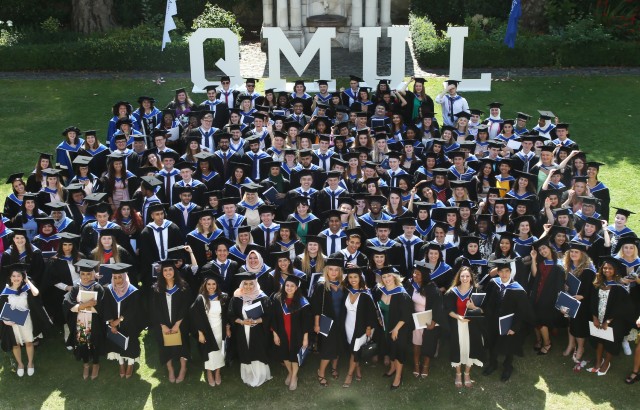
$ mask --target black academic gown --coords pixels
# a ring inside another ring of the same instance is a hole
[[[153,283],[152,264],[160,260],[160,249],[156,243],[153,228],[146,226],[140,234],[139,245],[139,254],[140,270],[139,275],[142,281],[144,287],[148,287]],[[167,250],[184,244],[178,227],[173,223],[168,226],[168,235],[167,239],[168,244],[165,244]],[[167,257],[172,257],[170,252]]]
[[[348,350],[354,357],[355,362],[359,361],[359,351],[354,351],[355,340],[366,334],[367,327],[369,327],[376,332],[380,332],[377,309],[373,298],[373,294],[369,292],[360,292],[358,298],[358,305],[356,309],[356,315],[353,336],[351,341],[345,339],[348,346]],[[346,309],[342,312],[341,321],[344,324],[346,329],[346,318],[347,314]],[[350,291],[345,292],[345,303],[349,303]]]
[[[190,358],[189,323],[189,317],[188,313],[192,300],[191,293],[187,285],[182,289],[178,289],[171,297],[171,318],[169,314],[166,292],[154,288],[151,297],[151,321],[153,326],[152,330],[158,344],[161,363],[166,363],[173,359]],[[171,329],[178,320],[182,320],[179,329],[181,336],[182,344],[178,346],[165,347],[161,325],[164,325]]]
[[[190,332],[197,342],[198,348],[202,362],[207,361],[209,352],[218,351],[225,346],[219,346],[215,338],[207,316],[206,308],[207,302],[204,295],[198,295],[196,299],[190,308],[189,313]],[[228,310],[229,298],[226,293],[221,293],[216,300],[220,302],[221,306],[222,338],[223,342],[227,337],[226,328],[228,324]],[[199,332],[203,333],[205,337],[205,344],[199,342]]]
[[[27,264],[26,272],[31,281],[38,287],[44,287],[44,278],[45,264],[41,251],[32,245],[32,256],[26,256],[22,261],[12,247],[8,248],[2,253],[2,257],[0,259],[0,271],[3,275],[3,278],[7,278],[10,274],[8,267],[13,264],[21,262]]]
[[[452,312],[457,314],[457,302],[458,296],[452,291],[448,291],[443,298],[444,312],[447,316],[450,334],[450,361],[453,363],[460,363],[461,359],[460,354],[460,338],[458,320],[448,315]],[[484,348],[483,333],[484,317],[480,316],[473,316],[468,323],[467,329],[469,341],[469,359],[476,360],[482,362],[486,361]]]
[[[564,291],[565,271],[560,265],[554,264],[551,269],[542,287],[539,286],[542,279],[542,275],[539,267],[537,275],[533,279],[530,294],[530,299],[535,315],[535,325],[539,326],[554,327],[562,325],[564,321],[561,312],[555,308],[555,303],[559,292]]]
[[[74,285],[71,273],[71,269],[75,269],[75,267],[70,267],[68,262],[53,256],[47,265],[45,272],[43,299],[44,305],[55,325],[61,325],[65,322],[62,307],[62,303],[67,292],[56,287],[56,284],[61,283],[73,287]],[[86,257],[79,255],[78,260]]]
[[[492,279],[486,287],[486,296],[482,308],[485,312],[485,316],[487,332],[487,338],[485,344],[490,350],[501,354],[510,355],[516,354],[523,355],[522,348],[526,326],[533,323],[534,318],[529,299],[526,292],[520,289],[507,289],[503,298],[501,298],[500,288]],[[514,318],[510,329],[516,333],[513,335],[507,335],[501,336],[499,330],[499,317],[514,313]]]
[[[279,361],[288,361],[297,363],[297,355],[302,347],[304,335],[312,331],[312,309],[309,301],[305,298],[298,302],[298,307],[289,309],[287,314],[283,307],[283,303],[280,299],[280,293],[276,293],[272,298],[273,318],[271,329],[277,334],[280,339],[280,346],[273,346],[276,352],[276,356]],[[289,336],[285,330],[284,319],[286,315],[290,316],[290,327],[291,333]]]
[[[426,302],[424,311],[432,310],[432,320],[439,325],[430,330],[425,328],[422,333],[421,355],[433,358],[437,350],[438,343],[442,335],[444,329],[448,329],[448,322],[445,316],[445,311],[443,308],[443,297],[436,285],[432,281],[424,286],[425,301]],[[413,285],[405,286],[411,298],[416,291]]]
[[[243,300],[239,297],[233,297],[229,303],[228,316],[228,322],[232,327],[232,339],[235,345],[239,360],[243,364],[250,364],[254,361],[258,361],[264,363],[268,363],[268,349],[271,338],[270,326],[271,326],[272,309],[270,300],[264,293],[250,303],[260,302],[264,313],[262,317],[263,322],[250,327],[250,334],[248,342],[245,332],[245,325],[235,323],[236,319],[244,320],[243,311]]]
[[[630,296],[626,289],[620,285],[612,285],[607,298],[606,308],[603,321],[612,321],[609,325],[613,330],[614,340],[613,342],[591,336],[591,341],[594,346],[601,342],[606,352],[614,355],[618,355],[620,351],[622,339],[626,336],[634,325],[637,318],[634,306]],[[599,294],[599,289],[593,286],[590,304],[590,312],[592,316],[591,321],[594,317],[598,318]]]
[[[414,313],[413,304],[410,294],[404,292],[391,295],[388,307],[388,316],[385,325],[383,345],[385,353],[389,356],[390,360],[398,360],[402,365],[413,356],[410,351],[410,341],[414,325],[412,314]],[[397,338],[394,342],[391,338],[391,332],[401,320],[405,324],[399,329]],[[383,293],[378,289],[375,293],[380,304]]]
[[[105,331],[103,311],[103,305],[104,289],[99,283],[95,282],[89,289],[84,289],[78,284],[74,285],[71,291],[66,294],[63,301],[63,309],[67,325],[71,331],[70,344],[74,349],[74,353],[77,359],[87,363],[92,359],[94,364],[96,364],[96,358],[104,353],[105,343]],[[93,308],[97,312],[92,314],[90,334],[90,348],[85,344],[78,343],[77,312],[72,312],[71,308],[78,304],[78,294],[81,289],[91,291],[97,292],[97,305]]]
[[[590,269],[586,269],[577,277],[581,282],[577,295],[581,295],[583,298],[575,318],[569,318],[569,330],[571,335],[580,338],[586,338],[590,336],[589,323],[592,319],[591,312],[591,298],[593,295],[593,282],[595,279],[596,275],[594,271]]]
[[[105,322],[117,319],[120,317],[124,318],[117,327],[117,331],[123,335],[129,337],[128,345],[126,350],[107,339],[106,346],[107,353],[116,353],[123,357],[134,359],[139,357],[141,352],[139,337],[143,329],[149,324],[144,310],[141,291],[131,285],[128,291],[123,298],[117,298],[110,285],[105,288],[105,296],[103,300],[103,315]],[[110,332],[110,328],[107,324],[106,331]]]
[[[99,238],[99,232],[94,229],[92,221],[83,227],[80,240],[80,250],[83,254],[88,255],[96,248]],[[132,251],[130,242],[127,235],[122,230],[119,226],[114,224],[110,229],[115,229],[115,239],[117,243],[129,251]]]
[[[52,324],[39,296],[33,296],[30,290],[28,292],[27,299],[29,311],[32,323],[34,337],[39,335],[43,332],[50,328]],[[12,326],[5,325],[4,321],[0,321],[0,344],[3,351],[10,353],[17,344]],[[0,295],[0,310],[1,312],[5,304],[8,303],[8,295]]]
[[[217,258],[201,266],[198,275],[200,285],[209,271],[222,277],[223,281],[219,285],[221,291],[228,294],[233,292],[238,286],[234,287],[235,276],[238,272],[239,266],[237,262],[228,258],[226,262],[226,268],[223,273],[221,268],[217,263]]]
[[[198,219],[194,213],[202,210],[202,207],[196,205],[192,210],[188,212],[187,221],[185,221],[182,211],[174,205],[168,209],[167,214],[167,219],[171,221],[178,226],[182,235],[183,241],[186,240],[187,236],[196,226]]]
[[[332,326],[327,336],[318,335],[320,358],[323,360],[330,360],[337,359],[343,349],[345,344],[344,329],[344,321],[339,320],[347,313],[344,312],[345,308],[344,301],[346,290],[340,288],[337,292],[339,292],[341,300],[339,312],[335,312],[332,300],[331,291],[326,289],[324,282],[317,284],[311,300],[313,310],[314,322],[315,324],[315,316],[325,315],[334,321]]]

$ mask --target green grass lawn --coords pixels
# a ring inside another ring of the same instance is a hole
[[[388,392],[389,379],[382,378],[383,366],[365,366],[363,382],[354,382],[350,389],[340,388],[346,371],[344,360],[340,367],[341,378],[326,389],[319,388],[314,376],[318,360],[312,357],[301,373],[298,391],[289,393],[283,383],[285,372],[277,363],[271,366],[274,379],[257,390],[244,386],[239,379],[239,364],[223,369],[223,385],[213,388],[206,384],[197,364],[192,361],[187,379],[182,385],[172,385],[166,382],[166,369],[158,363],[157,350],[151,337],[145,337],[142,366],[135,378],[128,381],[118,379],[117,365],[104,361],[99,380],[82,381],[81,367],[63,347],[61,337],[48,340],[36,353],[36,376],[19,380],[10,370],[8,357],[4,354],[0,371],[0,408],[78,408],[90,406],[98,408],[186,407],[223,406],[234,408],[298,408],[302,406],[318,408],[404,408],[433,405],[437,408],[554,408],[637,408],[638,385],[626,386],[622,380],[631,368],[631,358],[623,356],[615,359],[607,377],[598,377],[585,373],[573,374],[571,360],[561,356],[565,336],[555,338],[551,353],[545,357],[533,356],[529,342],[524,359],[517,358],[515,374],[509,384],[500,383],[498,374],[486,379],[474,368],[475,389],[458,391],[453,385],[454,372],[449,365],[446,343],[427,380],[419,381],[411,378],[411,370],[405,371],[404,385],[398,392]],[[640,169],[635,162],[640,149],[635,141],[636,109],[634,104],[640,91],[640,79],[633,77],[559,77],[555,78],[526,78],[505,82],[494,82],[492,93],[469,93],[465,95],[472,108],[485,108],[488,102],[497,100],[504,103],[503,118],[512,118],[517,110],[536,115],[536,109],[549,109],[571,125],[571,136],[591,158],[608,164],[601,169],[601,179],[611,188],[612,204],[640,212],[640,202],[633,179]],[[0,122],[4,130],[0,140],[0,176],[5,177],[12,172],[32,170],[39,150],[52,152],[61,139],[60,133],[67,125],[76,125],[82,129],[97,129],[102,141],[111,115],[110,108],[115,101],[126,99],[134,103],[139,95],[152,95],[163,105],[171,99],[174,89],[191,83],[187,76],[183,81],[169,80],[160,87],[147,80],[0,80]],[[640,231],[638,217],[630,219],[630,227]],[[436,95],[439,84],[429,81],[431,95]],[[0,200],[9,192],[9,185],[0,186]],[[198,95],[193,99],[199,102],[205,97]]]

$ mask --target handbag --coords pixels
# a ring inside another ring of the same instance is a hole
[[[378,351],[378,347],[377,343],[370,338],[368,338],[366,343],[360,348],[360,356],[362,360],[367,361],[371,360],[377,353]]]

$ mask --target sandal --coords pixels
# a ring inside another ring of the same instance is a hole
[[[348,374],[345,380],[345,381],[342,386],[344,388],[349,388],[351,385],[353,377],[353,374]]]
[[[338,379],[339,375],[337,368],[332,368],[331,373],[333,379],[336,380]]]
[[[455,386],[456,388],[460,388],[463,386],[462,379],[462,373],[456,373],[455,382]]]
[[[429,367],[427,366],[423,366],[422,368],[422,372],[420,376],[422,379],[426,379],[429,375]]]
[[[324,387],[328,387],[328,383],[325,377],[323,377],[319,376],[319,372],[318,370],[317,377],[318,381],[321,386]]]
[[[639,380],[639,375],[637,372],[633,372],[627,376],[625,380],[625,383],[628,384],[632,384]]]
[[[584,348],[581,349],[583,350],[576,349],[576,350],[573,355],[573,360],[575,363],[579,363],[582,361],[582,357],[584,353]]]
[[[83,371],[83,379],[86,380],[88,379],[89,375],[90,367],[92,367],[88,364],[84,364]]]
[[[535,351],[539,351],[541,349],[542,345],[542,341],[541,339],[537,339],[533,347],[534,352]]]
[[[121,364],[119,368],[119,374],[120,378],[124,378],[126,374],[125,365],[123,364]]]
[[[541,348],[540,349],[537,354],[538,355],[547,355],[549,352],[551,348],[551,344],[548,344]]]
[[[412,373],[415,378],[419,378],[420,374],[420,367],[419,363],[415,363],[417,364],[414,364],[414,369],[413,373]]]
[[[465,372],[464,375],[464,385],[466,388],[470,388],[473,387],[473,380],[470,379],[470,373]]]

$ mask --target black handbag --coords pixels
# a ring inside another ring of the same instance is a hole
[[[369,361],[377,354],[378,350],[378,346],[376,342],[374,342],[370,337],[365,344],[361,346],[360,351],[360,358],[365,361]]]

